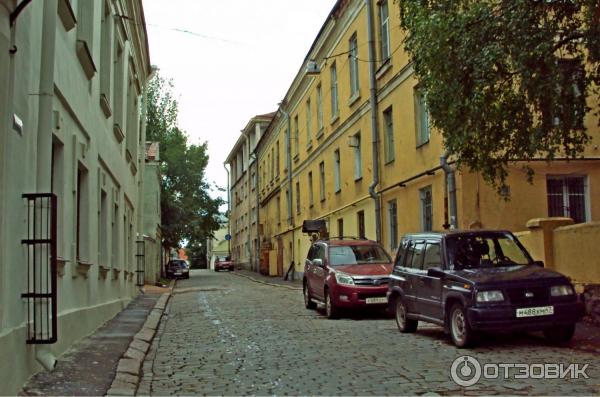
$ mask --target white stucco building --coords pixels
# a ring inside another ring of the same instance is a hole
[[[15,394],[30,375],[48,365],[74,342],[90,333],[121,310],[136,294],[136,240],[143,235],[142,225],[145,124],[141,105],[147,81],[151,72],[142,0],[58,0],[30,1],[0,0],[0,358],[0,395]],[[39,194],[55,194],[55,201]],[[56,222],[51,218],[55,208]],[[56,234],[51,233],[56,223]],[[52,270],[56,265],[56,278]]]

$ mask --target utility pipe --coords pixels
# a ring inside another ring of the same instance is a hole
[[[226,165],[227,164],[223,164],[225,171],[226,169],[227,175],[227,207],[228,211],[227,224],[229,239],[228,241],[227,239],[228,245],[228,256],[230,260],[231,254],[231,228],[230,221],[231,217],[230,198],[230,175],[229,170]]]
[[[37,177],[36,184],[38,192],[51,192],[52,134],[52,121],[54,82],[56,35],[56,20],[57,0],[48,0],[43,2],[42,40],[41,49],[39,92],[37,143]]]
[[[455,172],[453,168],[449,165],[447,159],[449,154],[445,153],[440,158],[440,165],[444,171],[446,176],[447,189],[448,191],[449,218],[450,229],[457,229],[458,227],[457,207],[456,198],[456,191]]]
[[[379,182],[379,161],[378,138],[379,135],[377,117],[378,110],[377,103],[376,76],[375,64],[376,60],[374,35],[373,30],[373,17],[371,0],[365,0],[367,12],[367,23],[369,51],[370,99],[372,138],[372,165],[373,175],[372,182],[369,187],[369,195],[373,198],[375,206],[376,238],[377,242],[381,243],[381,205],[378,194],[374,191]]]

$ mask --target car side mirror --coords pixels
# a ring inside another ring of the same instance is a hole
[[[438,278],[442,278],[444,275],[444,271],[443,273],[442,269],[435,267],[431,268],[429,268],[427,272],[427,276],[432,277]]]
[[[543,268],[544,266],[544,262],[540,260],[536,260],[531,264],[539,266]]]
[[[319,267],[324,267],[324,264],[322,259],[317,258],[312,260],[312,264]]]

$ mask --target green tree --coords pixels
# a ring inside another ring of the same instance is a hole
[[[171,82],[157,75],[149,82],[147,100],[147,140],[160,142],[161,176],[161,211],[163,244],[164,248],[179,247],[186,242],[194,244],[205,241],[219,228],[219,207],[223,201],[219,198],[212,198],[209,193],[214,189],[205,179],[205,170],[209,160],[206,141],[199,145],[188,144],[186,134],[177,125],[178,105],[172,94],[173,86]]]
[[[527,161],[537,158],[551,160],[559,156],[577,158],[591,138],[582,120],[590,111],[599,112],[587,106],[589,98],[597,94],[600,83],[600,2],[596,0],[399,0],[401,25],[406,31],[405,48],[411,57],[420,88],[425,93],[432,123],[442,134],[447,152],[456,158],[459,166],[466,165],[471,170],[481,172],[486,181],[499,189],[505,185],[508,165],[515,160]],[[530,181],[534,171],[525,165]]]

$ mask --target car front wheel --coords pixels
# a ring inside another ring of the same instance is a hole
[[[333,302],[330,294],[329,291],[325,291],[325,313],[327,318],[332,319],[337,319],[339,314],[339,310],[335,305]]]
[[[552,343],[556,343],[559,344],[569,342],[572,338],[574,334],[575,330],[575,324],[570,324],[565,326],[558,326],[546,329],[543,332],[546,339]]]
[[[406,306],[402,298],[397,298],[395,308],[395,317],[396,323],[400,332],[405,333],[412,333],[416,331],[418,325],[418,321],[407,317],[407,311]]]
[[[462,348],[468,347],[473,342],[473,332],[468,322],[465,309],[460,303],[455,303],[452,307],[450,313],[450,332],[453,342],[457,347]]]

